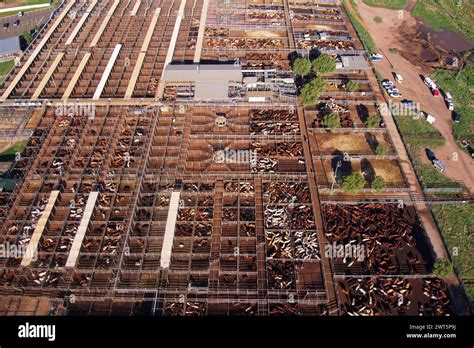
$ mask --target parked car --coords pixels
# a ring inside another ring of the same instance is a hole
[[[437,159],[434,159],[432,162],[435,168],[440,172],[444,172],[446,168],[444,164],[441,160]]]
[[[440,96],[440,92],[439,89],[436,88],[431,90],[433,96],[438,97]]]
[[[22,12],[21,10],[18,14],[19,17],[22,17],[24,14],[23,10]]]
[[[370,58],[371,58],[372,61],[380,61],[384,58],[382,54],[372,54]]]
[[[428,158],[432,163],[435,159],[436,161],[436,157],[433,151],[427,148],[426,147],[425,151]]]
[[[388,80],[383,80],[382,82],[382,86],[385,88],[392,86],[394,86],[394,83],[392,81]]]
[[[455,106],[452,99],[452,94],[451,96],[450,92],[444,92],[444,98],[447,106],[450,111],[454,111],[455,110]]]
[[[436,120],[437,119],[433,116],[428,114],[426,117],[427,122],[428,122],[433,125],[435,124]]]
[[[15,20],[13,23],[13,24],[15,27],[19,26],[20,22],[20,20]]]
[[[403,81],[404,80],[402,75],[397,73],[395,75],[395,80],[399,83],[401,84]]]
[[[460,123],[461,119],[459,114],[455,112],[453,112],[452,115],[452,121],[455,123]]]
[[[462,141],[461,142],[461,146],[465,148],[468,148],[466,147],[470,146],[470,142],[465,140],[464,140]]]
[[[432,89],[437,89],[437,85],[435,84],[433,80],[428,77],[425,77],[424,79],[424,83],[429,87]]]
[[[467,151],[468,151],[472,158],[474,158],[474,148],[472,146],[468,145],[467,147]]]
[[[4,22],[3,27],[5,30],[8,29],[10,24],[9,23],[5,23]]]
[[[416,105],[416,103],[415,102],[411,100],[406,100],[406,99],[401,101],[401,104],[406,107],[415,107]]]
[[[391,96],[389,97],[397,98],[401,98],[402,96],[403,95],[397,92],[395,92],[393,93],[388,94]]]

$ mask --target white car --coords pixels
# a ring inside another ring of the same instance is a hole
[[[371,56],[371,60],[374,61],[381,61],[383,59],[383,55],[381,54],[372,54]]]
[[[395,80],[399,83],[401,84],[403,81],[403,76],[399,74],[395,74]]]
[[[428,114],[426,117],[426,121],[431,124],[434,125],[436,121],[436,118],[433,116]]]
[[[383,82],[382,80],[382,86],[386,88],[390,86],[394,86],[394,83],[392,81],[388,80],[384,80]]]

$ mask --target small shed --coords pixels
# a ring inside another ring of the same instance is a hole
[[[14,37],[12,37],[4,39],[0,39],[0,58],[5,57],[11,56],[20,52],[21,52],[20,39],[19,35]]]

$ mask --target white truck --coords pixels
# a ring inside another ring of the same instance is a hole
[[[434,116],[430,115],[423,111],[421,111],[417,114],[417,118],[422,118],[426,119],[426,121],[433,125],[435,124],[436,120],[436,118]]]
[[[424,79],[424,83],[429,87],[433,96],[438,97],[440,96],[440,92],[437,86],[433,80],[428,77],[425,77]]]
[[[444,94],[445,98],[445,102],[448,108],[448,110],[453,111],[455,110],[455,106],[453,102],[451,93],[449,92],[445,92]]]
[[[437,86],[431,78],[427,77],[424,78],[424,83],[429,87],[432,89],[437,89]]]

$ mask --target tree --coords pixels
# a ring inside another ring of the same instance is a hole
[[[292,68],[295,73],[300,76],[304,76],[308,75],[311,71],[311,63],[309,59],[305,58],[298,58],[292,63]]]
[[[300,98],[304,105],[310,105],[315,104],[318,100],[320,94],[323,90],[325,85],[325,81],[322,79],[318,77],[313,79],[309,82],[303,85],[300,91]]]
[[[22,33],[22,35],[24,39],[27,43],[30,43],[32,39],[32,36],[30,32],[28,31],[26,31]]]
[[[380,16],[376,16],[373,18],[374,22],[378,23],[378,24],[383,22],[383,20]]]
[[[314,72],[325,73],[330,73],[335,71],[336,69],[336,63],[334,59],[330,56],[326,54],[320,54],[312,63],[312,67]]]
[[[359,86],[359,85],[356,81],[350,80],[352,81],[347,82],[346,86],[346,90],[351,91],[349,92],[354,92],[358,90]]]
[[[376,115],[370,115],[367,119],[365,123],[366,127],[369,128],[380,128],[381,118],[380,116],[375,114]]]
[[[336,129],[341,127],[341,119],[339,115],[335,113],[331,113],[331,114],[325,116],[324,120],[323,121],[323,125],[324,125],[332,130]]]
[[[434,274],[440,278],[445,279],[449,277],[453,271],[453,266],[451,262],[449,260],[445,259],[438,259],[434,262],[433,266],[433,270],[432,268],[433,274]]]
[[[386,184],[383,177],[381,176],[376,176],[374,180],[373,180],[371,184],[371,188],[377,191],[382,191],[386,186]]]
[[[365,185],[365,180],[363,176],[361,174],[353,172],[353,173],[345,177],[344,178],[342,184],[342,190],[346,192],[352,193],[356,193],[362,190]]]
[[[460,68],[456,77],[456,79],[457,81],[459,77],[463,70],[467,65],[470,55],[471,57],[472,52],[470,51],[466,51],[462,54],[461,59],[462,57],[462,63],[461,68]]]
[[[388,148],[386,146],[382,145],[379,144],[376,148],[375,150],[375,154],[379,156],[385,156],[388,152]]]

